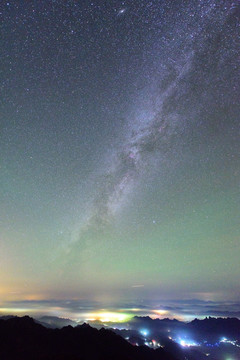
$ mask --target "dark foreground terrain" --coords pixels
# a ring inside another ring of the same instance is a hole
[[[0,359],[3,360],[60,360],[178,360],[165,352],[162,348],[154,350],[144,346],[133,346],[121,337],[109,330],[104,329],[98,330],[93,328],[86,324],[75,327],[68,326],[61,329],[49,329],[35,322],[32,318],[26,316],[21,318],[17,317],[11,317],[0,321]]]
[[[210,317],[200,320],[196,319],[190,322],[184,322],[174,319],[153,319],[147,316],[143,317],[136,316],[124,323],[111,323],[105,324],[100,321],[91,321],[90,325],[99,329],[103,327],[111,330],[125,339],[131,344],[135,346],[139,346],[144,345],[155,350],[163,348],[166,352],[179,360],[240,360],[240,320],[236,318],[216,318]],[[76,326],[80,324],[71,320],[50,316],[45,316],[38,319],[41,324],[49,328],[61,328],[69,325]]]

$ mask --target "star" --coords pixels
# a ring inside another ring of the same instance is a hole
[[[124,9],[120,9],[117,14],[117,16],[123,15],[126,11],[126,8],[122,8]]]

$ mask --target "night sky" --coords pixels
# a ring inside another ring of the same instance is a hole
[[[93,302],[105,307],[109,304],[148,304],[155,301],[194,299],[217,301],[236,300],[240,294],[240,156],[240,130],[239,15],[238,0],[198,0],[184,1],[162,0],[91,1],[77,0],[1,1],[1,78],[0,161],[0,308],[17,308],[17,302],[38,303],[47,309],[50,305],[60,309],[62,301]]]

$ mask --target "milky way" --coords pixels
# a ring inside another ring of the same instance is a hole
[[[213,45],[219,41],[222,33],[226,31],[226,43],[228,35],[228,29],[235,7],[233,3],[223,8],[219,7],[213,1],[202,6],[197,22],[191,27],[188,23],[188,19],[192,15],[192,7],[182,9],[178,17],[183,19],[173,27],[175,34],[177,46],[169,52],[169,43],[163,43],[159,53],[159,65],[160,72],[155,79],[150,77],[151,86],[154,83],[154,88],[149,90],[147,85],[142,92],[154,102],[152,113],[139,120],[133,113],[135,119],[127,118],[127,132],[125,138],[121,139],[123,143],[114,150],[103,173],[97,174],[98,192],[95,198],[91,199],[91,207],[88,214],[77,232],[75,231],[72,237],[73,243],[78,242],[85,247],[94,248],[94,236],[91,231],[103,231],[109,226],[114,226],[114,222],[126,199],[135,189],[140,178],[149,162],[161,167],[161,159],[176,151],[181,151],[182,142],[189,142],[189,134],[196,133],[196,125],[201,127],[205,117],[217,117],[220,109],[212,108],[216,104],[209,104],[209,109],[202,109],[208,96],[213,97],[214,101],[218,102],[221,108],[228,106],[229,97],[228,69],[229,53],[217,46],[214,50]],[[210,78],[206,78],[207,71],[214,67],[218,68],[211,74]],[[181,32],[188,24],[189,26],[183,40]],[[209,133],[208,124],[204,124],[205,135]],[[85,244],[85,238],[90,231],[90,238]],[[135,107],[142,107],[141,103],[135,102]],[[147,177],[151,177],[154,171],[150,171]],[[161,53],[168,55],[161,59]],[[183,49],[181,43],[186,40]],[[221,97],[215,92],[222,92]],[[118,15],[125,13],[120,11]],[[231,51],[237,51],[233,47]],[[199,91],[202,86],[203,92]],[[198,136],[202,137],[201,132]]]
[[[153,118],[147,119],[144,125],[139,124],[137,130],[132,130],[130,136],[126,136],[125,143],[111,158],[110,164],[105,171],[98,179],[102,183],[98,192],[97,198],[93,199],[92,208],[80,231],[77,241],[82,241],[82,232],[84,233],[92,228],[98,230],[114,222],[114,217],[128,193],[134,190],[134,186],[146,165],[149,156],[160,158],[162,153],[173,150],[175,137],[183,133],[182,128],[184,124],[180,116],[176,113],[172,113],[163,110],[165,105],[175,94],[175,92],[179,92],[178,84],[191,67],[189,59],[175,76],[173,80],[159,96],[158,103],[159,108]]]
[[[0,248],[2,295],[4,299],[18,301],[46,299],[87,299],[110,302],[121,297],[122,302],[133,301],[143,304],[147,300],[194,298],[206,300],[235,299],[239,293],[239,181],[240,175],[239,152],[239,21],[237,1],[126,1],[44,1],[9,1],[3,3],[2,49],[3,69],[1,76],[1,139]]]

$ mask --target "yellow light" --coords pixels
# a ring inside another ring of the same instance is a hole
[[[0,308],[0,314],[1,312],[5,314],[7,313],[8,314],[28,313],[33,311],[34,310],[23,308]]]
[[[114,312],[106,312],[98,311],[100,312],[84,314],[85,319],[87,320],[91,319],[92,320],[98,320],[102,322],[123,322],[128,320],[133,316],[126,313]]]
[[[168,311],[166,310],[152,310],[152,312],[158,315],[164,315],[168,314]]]

